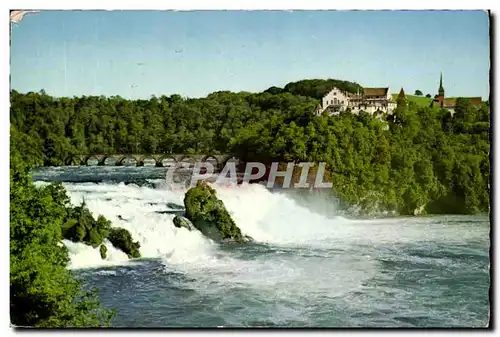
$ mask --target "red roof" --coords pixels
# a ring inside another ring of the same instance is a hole
[[[457,98],[445,98],[443,101],[443,106],[447,108],[453,108],[456,106],[456,102]],[[476,106],[481,105],[482,101],[482,97],[464,97],[464,99],[468,100],[471,105]],[[439,101],[440,100],[436,99],[433,102],[433,106],[439,106]]]
[[[456,103],[456,99],[454,98],[447,98],[443,100],[443,106],[446,107],[455,107]]]
[[[470,97],[468,98],[467,98],[472,105],[481,105],[482,101],[482,98],[480,97]]]
[[[364,88],[364,96],[383,96],[387,95],[389,88]]]

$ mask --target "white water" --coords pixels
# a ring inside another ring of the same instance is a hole
[[[126,228],[141,245],[140,251],[144,258],[163,258],[168,264],[195,263],[206,263],[216,254],[218,246],[196,231],[190,232],[183,228],[175,228],[172,222],[174,215],[154,212],[168,210],[166,204],[170,202],[182,205],[185,191],[181,190],[173,191],[123,184],[67,183],[65,185],[72,203],[76,205],[81,203],[84,198],[89,209],[96,217],[101,214],[113,222],[113,226]],[[340,224],[347,221],[341,217],[331,220],[311,212],[283,195],[271,193],[261,185],[254,184],[235,187],[225,187],[215,186],[219,196],[244,234],[249,235],[259,242],[274,244],[319,244],[328,239],[339,235]],[[115,249],[108,242],[106,245],[110,254],[104,262],[101,258],[98,250],[85,245],[64,241],[70,252],[71,268],[82,268],[124,263],[128,262],[126,255]]]
[[[257,184],[227,188],[215,186],[217,193],[244,234],[250,235],[259,243],[268,244],[267,248],[253,246],[225,249],[197,232],[175,227],[172,222],[174,215],[155,212],[168,210],[167,203],[183,204],[185,191],[120,184],[65,183],[68,194],[75,205],[80,204],[83,199],[95,217],[101,214],[113,222],[113,226],[126,228],[141,245],[140,251],[144,258],[159,258],[168,276],[180,272],[189,280],[170,277],[158,280],[159,284],[166,282],[181,289],[192,289],[198,293],[197,302],[209,297],[215,301],[213,312],[222,312],[228,326],[241,324],[242,317],[267,317],[276,324],[299,322],[306,324],[318,320],[319,315],[327,320],[331,319],[331,303],[337,303],[337,316],[344,312],[356,314],[360,312],[378,310],[385,312],[397,304],[397,313],[427,312],[427,307],[417,300],[410,309],[403,305],[413,299],[414,290],[404,288],[427,280],[418,278],[401,288],[394,282],[394,287],[385,285],[397,274],[384,272],[384,261],[423,266],[438,266],[445,272],[451,268],[463,269],[455,260],[446,256],[419,256],[407,250],[408,246],[429,247],[429,251],[435,251],[436,245],[456,243],[459,250],[467,252],[464,242],[484,241],[487,228],[475,227],[473,219],[458,221],[452,225],[443,220],[433,222],[431,218],[406,218],[355,220],[313,212],[287,195],[271,192]],[[141,264],[142,260],[131,260],[107,242],[108,258],[103,262],[98,250],[85,245],[64,241],[70,252],[70,268],[80,269],[114,265]],[[97,274],[112,278],[117,270],[99,270]],[[368,296],[369,303],[356,297],[359,292]],[[367,282],[374,279],[380,283],[371,287]],[[426,294],[427,298],[436,298],[432,293]],[[316,308],[309,307],[315,302]]]
[[[121,184],[70,183],[65,185],[73,204],[80,204],[84,197],[88,207],[95,216],[101,214],[113,222],[113,226],[126,228],[141,245],[140,251],[144,258],[160,258],[164,263],[166,270],[181,272],[198,280],[192,286],[197,288],[204,287],[215,279],[226,287],[272,288],[273,296],[285,296],[292,288],[280,287],[277,294],[276,284],[295,284],[319,291],[332,290],[332,283],[338,283],[337,292],[351,285],[357,286],[359,281],[372,275],[373,265],[369,260],[354,261],[326,252],[322,253],[311,249],[331,246],[333,242],[342,237],[343,226],[348,220],[342,218],[328,219],[297,204],[286,196],[269,192],[265,187],[256,184],[237,187],[216,187],[217,192],[243,233],[251,236],[258,242],[272,244],[278,248],[272,258],[261,257],[254,260],[243,260],[221,250],[219,245],[209,240],[197,231],[190,232],[183,228],[176,228],[172,222],[174,215],[154,212],[168,209],[165,203],[172,202],[182,205],[185,191],[173,191]],[[70,254],[70,268],[87,268],[134,263],[110,244],[106,244],[109,253],[106,260],[102,260],[98,250],[80,243],[65,242]],[[343,273],[341,281],[333,268],[325,268],[325,264],[321,262],[325,257],[343,269],[349,264],[350,273]],[[292,248],[302,249],[292,258],[287,252]]]
[[[338,216],[329,218],[309,210],[285,195],[271,192],[259,184],[252,184],[233,187],[215,186],[218,197],[222,200],[243,233],[249,235],[258,242],[272,244],[280,246],[320,248],[344,247],[354,244],[409,242],[432,240],[464,239],[454,235],[450,238],[450,226],[434,227],[432,231],[422,231],[422,225],[426,225],[428,221],[424,218],[407,219],[351,220]],[[197,231],[190,232],[183,228],[176,228],[172,221],[175,215],[155,213],[155,211],[165,211],[169,202],[183,205],[184,190],[171,191],[166,189],[124,184],[65,183],[72,204],[79,205],[83,199],[94,216],[103,215],[111,221],[114,227],[123,227],[130,231],[134,239],[141,244],[140,252],[144,258],[163,258],[167,264],[206,263],[213,260],[218,252],[218,245],[209,240]],[[70,249],[71,268],[82,268],[129,263],[127,256],[107,242],[108,256],[103,262],[98,250],[83,244],[64,241],[65,245]]]

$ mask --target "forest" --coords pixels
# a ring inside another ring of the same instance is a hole
[[[176,153],[207,154],[230,153],[245,161],[256,161],[267,163],[274,161],[288,162],[292,161],[327,162],[328,178],[333,184],[333,191],[345,205],[358,205],[363,212],[390,211],[398,214],[475,213],[488,211],[490,164],[489,151],[490,123],[489,106],[486,101],[480,108],[471,106],[466,99],[457,99],[456,112],[453,116],[446,110],[420,106],[402,99],[393,115],[361,113],[357,116],[346,112],[334,117],[314,116],[313,112],[323,94],[333,85],[354,93],[361,88],[357,83],[331,80],[305,80],[287,84],[284,88],[272,87],[260,93],[219,91],[202,98],[185,98],[178,95],[155,97],[145,100],[131,100],[118,97],[89,96],[55,98],[43,92],[23,94],[11,91],[11,140],[29,165],[63,166],[72,155],[99,153]]]

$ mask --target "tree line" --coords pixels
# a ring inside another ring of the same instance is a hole
[[[265,163],[297,161],[326,162],[335,193],[347,204],[357,204],[368,211],[379,209],[392,210],[401,214],[428,213],[474,213],[487,211],[489,206],[489,107],[486,102],[479,108],[472,106],[464,99],[457,99],[456,113],[452,116],[447,110],[417,106],[411,102],[401,101],[393,115],[342,112],[338,117],[314,116],[313,112],[321,96],[333,82],[345,90],[358,91],[357,84],[336,80],[305,80],[288,84],[283,88],[273,87],[261,93],[219,91],[198,99],[184,98],[178,95],[155,97],[145,100],[130,100],[119,97],[88,96],[55,98],[43,93],[11,93],[11,123],[19,141],[17,145],[29,161],[39,165],[64,165],[71,155],[97,153],[170,153],[207,154],[228,153],[238,157],[242,161],[257,161]]]

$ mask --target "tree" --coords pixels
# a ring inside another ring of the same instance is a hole
[[[82,291],[81,282],[75,279],[66,267],[68,260],[68,251],[61,243],[62,237],[61,228],[69,199],[57,189],[35,187],[29,175],[29,167],[24,163],[21,155],[11,142],[10,191],[10,309],[11,323],[16,326],[25,326],[57,328],[62,327],[99,327],[108,325],[115,312],[101,308],[95,291],[87,292]]]
[[[414,95],[418,96],[422,96],[423,94],[421,90],[415,90],[415,91]]]
[[[283,91],[283,89],[275,86],[273,86],[269,88],[264,92],[266,92],[274,95],[275,94],[281,94]]]
[[[431,94],[426,94],[427,99],[428,98],[431,98],[432,97]]]

